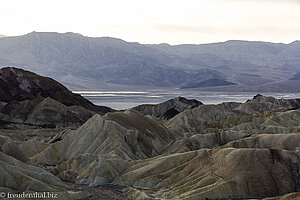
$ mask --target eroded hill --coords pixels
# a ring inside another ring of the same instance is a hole
[[[49,191],[57,193],[60,199],[265,199],[296,199],[300,197],[300,152],[300,99],[279,99],[258,95],[244,103],[227,102],[216,105],[204,105],[197,101],[193,101],[182,98],[176,98],[158,105],[146,105],[124,111],[112,112],[101,115],[80,105],[69,106],[50,97],[39,96],[29,99],[18,99],[2,103],[1,112],[0,147],[0,183],[1,191],[8,192],[38,192]],[[165,118],[165,113],[173,109],[177,110],[176,114]],[[51,123],[55,126],[44,126]]]

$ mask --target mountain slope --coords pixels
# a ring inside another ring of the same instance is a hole
[[[90,194],[86,192],[77,191],[79,192],[69,190],[68,185],[64,183],[58,178],[44,169],[34,166],[26,164],[12,157],[0,152],[0,175],[1,179],[0,186],[3,192],[7,194],[8,192],[13,193],[17,193],[21,191],[33,191],[38,192],[41,194],[44,192],[49,192],[54,194],[61,199],[79,199],[84,198],[90,196]]]
[[[92,111],[98,112],[102,114],[113,110],[109,108],[102,106],[96,106],[92,103],[78,94],[73,93],[64,86],[59,83],[51,78],[41,76],[31,72],[17,68],[7,67],[0,69],[0,102],[5,102],[31,100],[37,97],[42,97],[46,98],[49,97],[67,106],[72,106],[77,105]]]
[[[47,75],[70,85],[82,87],[107,87],[110,85],[126,85],[133,87],[138,84],[144,87],[149,86],[159,86],[170,87],[179,86],[187,81],[201,75],[206,81],[205,77],[211,74],[214,78],[215,74],[222,77],[221,73],[211,70],[201,71],[203,70],[187,70],[168,64],[172,62],[173,57],[166,54],[162,54],[154,49],[137,43],[128,43],[119,39],[107,38],[92,38],[84,37],[78,34],[70,33],[61,34],[55,33],[38,33],[34,32],[23,36],[4,38],[0,39],[0,65],[5,65],[22,66],[39,73]],[[80,83],[74,83],[76,79],[81,80]]]
[[[70,88],[85,89],[109,89],[113,88],[122,89],[144,89],[156,87],[177,88],[217,88],[225,86],[228,90],[251,91],[260,86],[261,90],[267,91],[272,89],[273,83],[277,83],[277,90],[287,90],[290,84],[298,85],[300,81],[285,82],[295,74],[300,61],[299,57],[300,43],[296,41],[290,44],[281,44],[260,42],[238,41],[229,41],[222,43],[218,43],[198,45],[177,45],[173,46],[165,44],[155,45],[145,45],[137,43],[129,43],[119,39],[111,38],[91,38],[73,33],[43,33],[33,32],[24,36],[0,38],[0,66],[19,66],[56,79],[65,84]],[[250,81],[255,77],[257,81]],[[297,90],[297,87],[291,89]]]
[[[192,55],[212,55],[231,61],[238,61],[246,63],[250,63],[254,65],[263,66],[267,66],[274,65],[279,66],[287,62],[287,60],[293,59],[297,58],[299,53],[297,53],[300,47],[299,42],[294,42],[290,44],[274,43],[265,42],[245,41],[231,40],[229,41],[209,44],[191,45],[180,45],[170,46],[166,49],[165,46],[157,45],[152,46],[159,50],[163,50],[166,52],[186,57],[190,57]],[[213,62],[216,59],[212,59]]]

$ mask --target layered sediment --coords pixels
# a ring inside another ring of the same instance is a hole
[[[56,192],[60,199],[202,199],[298,199],[300,192],[300,112],[298,99],[285,100],[259,95],[244,103],[224,103],[216,105],[204,105],[198,101],[176,98],[158,105],[142,106],[124,111],[106,113],[101,115],[96,111],[80,105],[67,105],[52,96],[45,97],[40,95],[29,99],[11,99],[1,105],[0,113],[2,122],[0,132],[0,189],[5,192],[41,192],[45,191]]]

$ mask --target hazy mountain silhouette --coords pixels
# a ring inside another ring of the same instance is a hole
[[[43,33],[33,32],[23,36],[13,37],[5,37],[0,39],[0,66],[16,66],[31,70],[44,75],[50,76],[64,83],[70,88],[80,88],[107,89],[112,88],[122,89],[158,87],[175,88],[199,88],[208,87],[216,91],[221,86],[222,90],[226,89],[242,91],[265,90],[271,91],[275,90],[280,91],[288,89],[293,91],[298,90],[298,80],[290,80],[297,71],[300,61],[300,42],[296,41],[290,44],[283,44],[260,42],[236,41],[198,45],[178,45],[172,46],[167,44],[151,45],[145,45],[137,43],[131,43],[118,39],[105,37],[99,38],[91,38],[73,33]],[[296,87],[290,87],[291,83]]]

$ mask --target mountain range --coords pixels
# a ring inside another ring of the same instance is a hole
[[[241,41],[234,40],[218,43],[194,45],[193,44],[177,45],[160,44],[156,45],[143,44],[128,42],[118,39],[106,37],[95,38],[87,37],[74,33],[37,32],[33,32],[26,35],[0,38],[0,66],[10,66],[21,67],[53,78],[61,82],[71,89],[107,89],[126,90],[130,89],[171,88],[191,89],[215,91],[283,92],[300,92],[299,66],[300,62],[300,42],[296,41],[289,44],[261,42]]]

